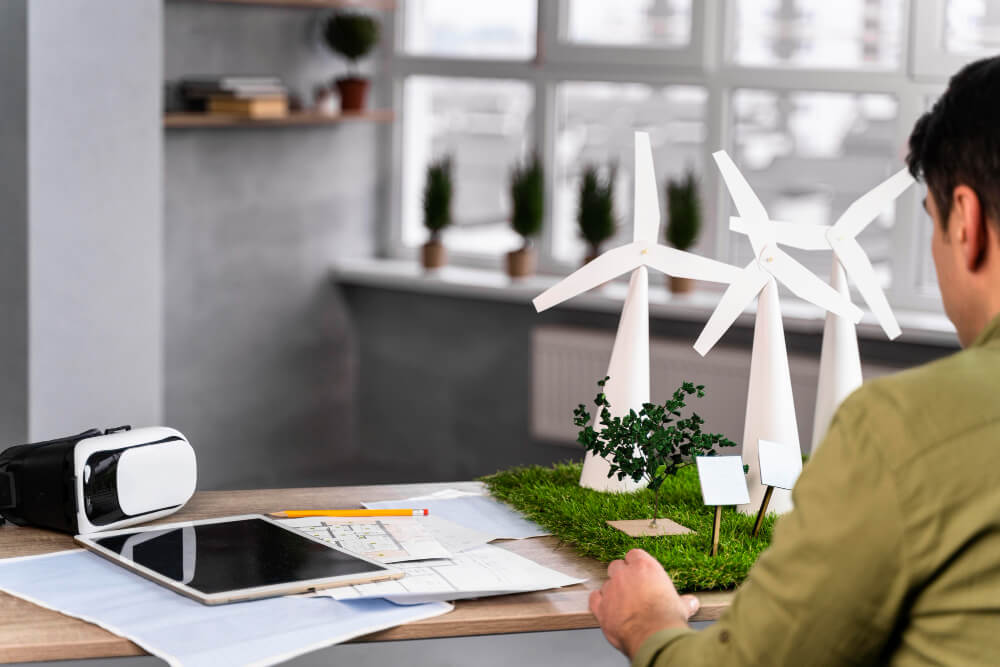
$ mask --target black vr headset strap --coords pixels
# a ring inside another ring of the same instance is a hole
[[[98,429],[89,429],[81,433],[71,436],[54,439],[46,441],[15,446],[9,448],[0,453],[0,515],[2,515],[4,510],[16,507],[18,498],[14,475],[8,471],[8,464],[26,450],[45,446],[70,442],[76,442],[88,438],[102,435],[102,431]],[[0,516],[0,524],[4,522],[5,517]]]

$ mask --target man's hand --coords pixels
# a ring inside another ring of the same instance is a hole
[[[606,638],[616,648],[632,658],[646,638],[660,630],[678,627],[687,627],[687,621],[697,610],[700,604],[693,595],[679,596],[670,578],[658,561],[642,549],[633,549],[627,553],[624,560],[614,560],[608,567],[609,579],[599,591],[594,591],[589,598],[589,608],[596,617]]]

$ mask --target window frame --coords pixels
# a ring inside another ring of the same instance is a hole
[[[928,97],[942,94],[952,70],[917,68],[918,33],[933,14],[934,5],[941,11],[946,0],[933,0],[929,3],[904,0],[900,66],[895,70],[862,70],[740,66],[727,61],[727,42],[733,13],[724,0],[694,0],[692,7],[692,39],[687,48],[623,47],[559,43],[559,22],[567,1],[537,0],[537,50],[532,60],[499,60],[411,55],[403,51],[403,12],[394,12],[386,22],[386,43],[378,92],[396,111],[397,121],[384,129],[379,148],[389,192],[380,208],[376,250],[377,256],[416,260],[420,249],[402,244],[402,136],[406,111],[403,104],[403,85],[407,76],[426,76],[524,80],[534,89],[533,141],[545,167],[545,223],[537,244],[540,272],[562,275],[578,268],[580,263],[560,262],[553,257],[553,196],[556,178],[554,146],[557,120],[556,89],[564,81],[634,83],[656,86],[691,85],[705,88],[707,109],[703,164],[712,165],[711,154],[720,147],[732,151],[731,98],[736,89],[890,94],[899,103],[894,141],[902,154],[914,122],[925,110]],[[890,257],[891,284],[886,293],[894,308],[941,312],[940,297],[921,288],[925,251],[920,225],[929,224],[920,203],[924,188],[918,184],[897,201],[891,244],[898,249]],[[694,252],[729,262],[733,236],[719,216],[729,209],[729,197],[715,169],[708,168],[701,176],[705,226]],[[451,253],[450,264],[501,270],[503,256],[499,252],[492,256]],[[665,52],[672,57],[669,68],[662,64]],[[630,201],[622,207],[631,213]]]

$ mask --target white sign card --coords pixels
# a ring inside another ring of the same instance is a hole
[[[802,470],[802,460],[798,448],[766,440],[760,438],[758,451],[760,468],[760,476],[762,485],[791,490]]]
[[[747,504],[750,500],[741,456],[705,456],[696,457],[696,461],[704,503],[711,506],[721,506]]]

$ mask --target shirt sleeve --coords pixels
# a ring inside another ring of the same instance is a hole
[[[865,401],[862,388],[839,410],[821,447],[805,467],[793,492],[794,509],[777,522],[771,546],[762,554],[719,622],[700,632],[668,630],[651,635],[633,658],[632,667],[722,665],[845,665],[877,662],[889,639],[907,592],[902,520],[892,471],[882,457],[878,442],[893,420],[890,415],[881,415],[875,400]]]

